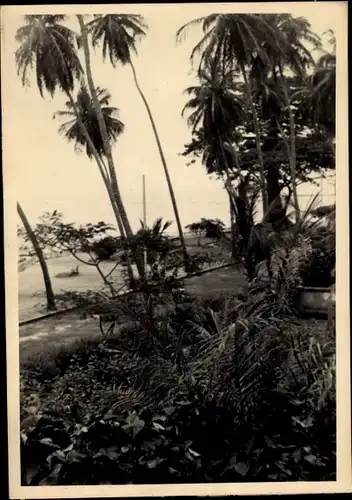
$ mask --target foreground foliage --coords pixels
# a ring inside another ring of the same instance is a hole
[[[203,303],[189,298],[180,302],[176,295],[167,318],[155,319],[153,331],[141,318],[145,313],[138,309],[139,319],[102,343],[86,342],[24,361],[22,368],[21,440],[22,484],[35,485],[178,483],[190,482],[335,480],[335,370],[334,341],[323,326],[301,323],[276,311],[273,316],[273,298],[261,291],[246,302],[224,299]]]

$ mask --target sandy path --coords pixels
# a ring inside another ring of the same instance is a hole
[[[80,314],[76,312],[69,313],[42,320],[38,322],[22,326],[19,329],[21,355],[37,352],[43,350],[43,344],[48,344],[52,345],[72,342],[80,338],[87,338],[100,335],[98,323],[95,318],[82,319]],[[226,268],[218,271],[211,272],[198,277],[193,277],[187,280],[185,287],[191,294],[200,297],[218,297],[224,294],[243,294],[246,289],[246,283],[245,279],[236,269],[230,268]]]

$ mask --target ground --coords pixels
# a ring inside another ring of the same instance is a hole
[[[54,293],[73,290],[78,291],[95,290],[101,287],[102,283],[101,278],[94,267],[79,263],[74,257],[70,255],[64,255],[57,258],[48,259],[47,263],[52,282]],[[29,266],[19,273],[19,321],[21,322],[46,313],[45,304],[45,296],[43,290],[43,280],[40,265],[37,263]],[[191,256],[197,253],[205,251],[212,254],[215,259],[221,258],[223,251],[219,245],[213,245],[204,238],[200,248],[197,244],[197,238],[192,237],[188,237],[187,242],[188,250]],[[62,278],[56,277],[57,274],[68,271],[76,267],[79,264],[79,275],[74,277],[66,278]],[[121,273],[121,268],[118,267],[112,275],[117,285],[123,285],[123,279]],[[103,272],[107,274],[117,264],[114,262],[102,262],[100,266]],[[77,254],[80,258],[87,260],[88,258],[86,254]]]
[[[19,328],[21,355],[25,356],[37,352],[42,349],[44,339],[52,345],[74,341],[81,337],[89,338],[100,335],[97,320],[93,318],[83,319],[79,313],[72,312],[61,316],[45,319],[35,323],[24,325]],[[246,288],[246,281],[243,275],[235,268],[226,268],[188,279],[185,283],[185,287],[192,295],[200,297],[214,297],[229,293],[242,295]],[[70,269],[76,266],[77,262],[73,257],[65,256],[60,258],[48,261],[49,271],[51,275],[55,292],[63,290],[72,290],[83,291],[89,289],[98,289],[101,285],[101,281],[95,269],[85,265],[80,266],[80,275],[73,278],[55,278],[56,274]],[[34,265],[19,274],[19,298],[20,322],[46,312],[43,301],[41,272],[38,265]],[[107,272],[115,264],[108,262],[101,265]],[[115,275],[118,282],[118,270]],[[211,250],[216,252],[217,248]]]

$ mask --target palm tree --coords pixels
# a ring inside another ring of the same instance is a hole
[[[80,118],[92,141],[95,149],[99,156],[104,167],[106,177],[109,177],[103,158],[105,154],[104,146],[98,123],[97,114],[91,97],[85,85],[82,84],[75,101],[76,109],[76,113],[73,108],[71,101],[66,102],[66,110],[55,112],[53,117],[68,118],[68,121],[62,124],[59,128],[59,133],[64,135],[67,140],[75,142],[75,149],[79,149],[84,148],[88,157],[91,158],[94,154],[78,122],[76,114],[77,110]],[[98,87],[96,90],[99,101],[106,126],[109,139],[110,142],[116,142],[119,135],[123,134],[124,125],[118,118],[118,109],[114,107],[109,106],[111,96],[107,90]],[[122,240],[125,240],[125,233],[122,221],[119,213],[111,190],[108,190],[111,204],[114,209],[115,215]],[[127,250],[126,253],[126,259],[130,285],[133,286],[133,271],[129,262]]]
[[[308,67],[315,64],[310,51],[305,44],[307,43],[316,48],[320,47],[321,42],[318,36],[311,31],[310,23],[303,17],[294,17],[290,14],[267,14],[262,16],[272,29],[277,31],[278,40],[281,50],[264,41],[262,47],[266,54],[268,59],[267,64],[261,65],[261,79],[268,77],[269,71],[276,83],[276,87],[282,95],[281,102],[281,108],[285,108],[289,118],[290,130],[290,138],[289,143],[282,129],[280,131],[287,150],[291,172],[292,182],[292,190],[297,221],[300,217],[300,212],[296,184],[296,154],[295,125],[294,114],[289,93],[288,79],[284,74],[285,68],[291,70],[296,77],[302,81],[304,78]]]
[[[198,86],[189,87],[184,91],[191,97],[182,110],[183,117],[186,111],[190,112],[187,122],[192,129],[192,133],[201,132],[206,146],[203,152],[202,162],[206,166],[208,174],[215,169],[218,174],[225,172],[226,178],[225,186],[230,197],[232,210],[237,204],[235,200],[237,196],[232,186],[232,179],[235,170],[235,176],[241,178],[241,172],[236,149],[233,145],[236,127],[241,124],[244,118],[243,101],[239,93],[240,87],[234,81],[234,75],[232,70],[226,70],[216,58],[207,61],[207,65],[199,70],[198,75],[200,82]],[[233,244],[236,237],[234,230],[232,231]],[[236,210],[238,220],[239,215]]]
[[[333,142],[336,131],[336,55],[336,43],[334,39],[330,42],[332,46],[332,52],[324,51],[323,55],[318,60],[313,73],[308,79],[306,88],[300,93],[302,98],[302,106],[305,111],[308,111],[309,116],[314,126],[324,130],[330,136]],[[334,145],[331,145],[335,154]]]
[[[82,121],[95,147],[95,149],[101,158],[105,156],[104,146],[100,132],[96,113],[92,99],[85,85],[82,85],[77,95],[76,106]],[[80,127],[75,113],[72,109],[72,103],[69,101],[65,103],[67,110],[54,113],[54,118],[59,117],[68,118],[68,121],[62,124],[59,128],[59,133],[64,135],[67,140],[75,142],[75,149],[85,148],[86,153],[89,158],[93,157],[93,153]],[[118,137],[124,132],[124,125],[118,118],[119,108],[109,106],[111,95],[107,90],[98,87],[96,91],[102,110],[110,142],[116,142]]]
[[[46,294],[47,308],[49,310],[56,310],[55,298],[50,277],[46,261],[42,250],[34,232],[33,231],[27,218],[20,204],[17,201],[17,211],[25,230],[29,240],[32,244],[34,250],[39,262],[42,271],[44,282]]]
[[[65,19],[64,15],[29,15],[25,17],[25,24],[17,30],[16,39],[20,44],[15,55],[18,73],[21,77],[23,86],[29,85],[28,72],[35,68],[37,86],[43,98],[45,88],[52,97],[57,89],[61,89],[66,93],[74,111],[79,125],[97,164],[110,198],[110,190],[114,187],[114,199],[119,215],[115,218],[121,218],[127,237],[133,235],[118,187],[108,178],[100,157],[83,123],[72,94],[75,82],[82,78],[83,70],[76,49],[76,43],[79,39],[76,33],[62,24]],[[117,209],[113,206],[115,214]]]
[[[206,145],[216,144],[218,151],[222,153],[218,159],[218,172],[225,171],[228,180],[230,180],[229,159],[231,163],[231,170],[233,170],[233,161],[237,170],[237,174],[240,175],[240,168],[236,150],[232,145],[234,141],[236,127],[242,123],[244,118],[243,101],[239,94],[240,86],[234,82],[233,72],[220,67],[217,59],[211,59],[204,69],[200,69],[198,74],[200,82],[198,86],[189,87],[185,91],[191,98],[182,109],[182,117],[187,111],[191,111],[187,121],[193,133],[201,130]],[[209,151],[216,152],[213,147]]]
[[[232,64],[240,69],[243,78],[246,96],[253,121],[256,140],[256,147],[260,173],[263,204],[263,212],[266,213],[268,207],[264,163],[261,145],[261,136],[256,107],[253,98],[251,84],[247,71],[251,64],[254,55],[260,54],[263,61],[267,61],[266,53],[261,49],[264,42],[277,51],[281,50],[277,42],[277,32],[262,16],[255,14],[212,14],[204,18],[200,18],[189,22],[180,28],[177,33],[177,39],[181,41],[190,26],[202,25],[204,35],[200,42],[195,46],[191,54],[192,61],[196,54],[203,51],[201,59],[201,66],[210,57],[215,57]]]
[[[135,84],[139,94],[146,108],[151,124],[157,145],[158,150],[163,167],[174,212],[179,235],[184,258],[185,268],[189,269],[189,259],[175,196],[168,168],[155,122],[148,102],[139,84],[135,68],[131,56],[132,52],[137,53],[136,46],[136,40],[142,38],[145,34],[146,25],[141,16],[137,15],[123,14],[117,15],[96,15],[93,20],[87,24],[88,31],[91,33],[93,46],[98,46],[102,41],[103,49],[103,58],[105,59],[108,53],[112,66],[116,67],[117,63],[121,63],[122,65],[129,64],[132,70]]]
[[[35,67],[38,88],[43,98],[45,88],[52,97],[57,89],[63,90],[68,97],[82,132],[97,163],[106,185],[107,180],[99,156],[83,123],[72,94],[74,87],[75,81],[82,78],[83,70],[76,49],[77,34],[61,24],[66,17],[62,15],[30,15],[25,17],[26,24],[17,30],[16,39],[20,45],[15,55],[18,73],[21,77],[23,85],[29,85],[28,71]]]
[[[116,175],[115,167],[112,155],[111,146],[107,129],[96,88],[94,84],[90,59],[90,53],[87,34],[87,29],[82,15],[76,15],[80,26],[80,33],[79,46],[83,47],[88,86],[91,94],[95,109],[101,137],[102,139],[105,157],[107,158],[109,174],[113,193],[126,234],[129,239],[134,236],[123,204]],[[136,259],[136,263],[140,274],[143,276],[144,272],[143,266],[139,259]]]

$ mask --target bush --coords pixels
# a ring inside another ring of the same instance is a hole
[[[109,260],[115,252],[116,253],[121,247],[119,238],[115,238],[110,236],[107,236],[97,241],[92,244],[91,249],[96,255],[99,260]]]
[[[335,379],[333,339],[328,339],[324,327],[320,332],[310,324],[300,324],[293,318],[273,314],[272,303],[267,296],[251,298],[245,303],[229,298],[206,304],[201,301],[183,297],[180,301],[174,293],[174,306],[165,319],[161,317],[148,324],[148,314],[138,310],[139,319],[133,327],[124,329],[107,343],[78,348],[73,352],[62,351],[54,362],[55,370],[40,367],[36,359],[22,367],[22,421],[21,438],[22,484],[35,485],[179,483],[192,482],[234,482],[320,480],[335,480]]]
[[[311,235],[311,243],[312,249],[310,255],[302,265],[301,270],[301,276],[303,285],[309,287],[330,287],[334,281],[331,274],[335,266],[336,259],[335,250],[335,233],[327,228],[321,227]]]

